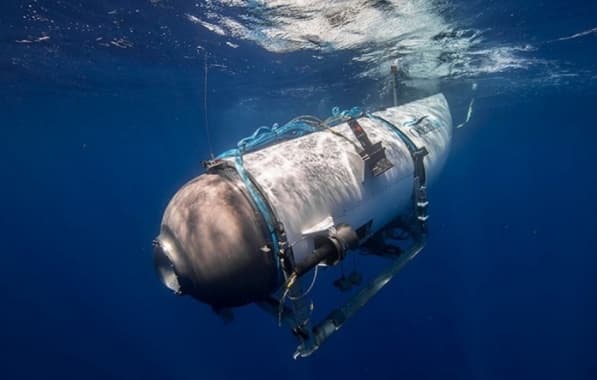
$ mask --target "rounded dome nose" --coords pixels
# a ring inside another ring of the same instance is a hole
[[[258,215],[244,191],[241,183],[216,174],[205,174],[184,185],[172,199],[165,212],[162,222],[161,232],[154,250],[154,260],[159,277],[166,286],[176,292],[190,295],[215,307],[228,307],[244,305],[267,297],[275,288],[277,279],[276,266],[272,252],[267,253],[260,249],[268,243]]]

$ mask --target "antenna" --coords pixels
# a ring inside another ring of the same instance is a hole
[[[395,107],[398,105],[397,94],[397,87],[398,61],[396,60],[394,64],[390,66],[392,77],[393,101]]]
[[[203,106],[204,120],[204,124],[206,139],[208,146],[210,157],[213,161],[214,157],[211,141],[209,128],[208,113],[208,59],[207,50],[201,47],[198,47],[203,50],[204,54],[204,77]]]

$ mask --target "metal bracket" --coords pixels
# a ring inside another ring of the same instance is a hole
[[[415,239],[413,245],[405,252],[393,260],[392,264],[386,268],[376,277],[350,298],[345,304],[329,313],[327,317],[312,329],[311,339],[301,342],[294,353],[293,358],[305,357],[309,356],[319,348],[332,334],[340,329],[348,319],[354,315],[370,301],[404,266],[422,250],[425,244],[424,238],[422,239]]]
[[[208,171],[228,163],[227,162],[227,161],[220,159],[215,158],[217,159],[210,159],[203,161],[202,162],[202,166]]]
[[[373,176],[379,176],[394,166],[387,158],[385,154],[385,149],[380,141],[374,144],[369,140],[368,135],[356,119],[349,119],[348,123],[353,133],[359,142],[363,150],[359,152],[359,153],[365,164],[365,166]]]

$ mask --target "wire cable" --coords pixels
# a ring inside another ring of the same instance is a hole
[[[208,69],[207,50],[203,49],[204,53],[204,80],[203,103],[204,123],[206,138],[210,156],[213,161],[214,158],[213,150],[211,142],[208,119]]]
[[[293,300],[298,300],[303,298],[308,295],[314,286],[315,283],[317,278],[319,266],[315,266],[313,277],[311,282],[308,288],[300,295],[296,296],[288,295],[288,299]]]

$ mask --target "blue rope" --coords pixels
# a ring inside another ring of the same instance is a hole
[[[332,117],[328,118],[325,122],[321,122],[317,118],[305,116],[296,118],[282,126],[275,124],[271,127],[263,126],[259,127],[253,134],[240,140],[237,144],[236,148],[230,149],[220,154],[217,158],[221,159],[233,157],[258,150],[274,144],[281,141],[293,139],[337,125],[351,118],[357,118],[363,116],[364,112],[358,107],[354,107],[348,110],[341,111],[337,106],[332,109]]]
[[[355,119],[360,117],[364,115],[364,112],[358,107],[353,107],[349,110],[340,111],[340,108],[336,106],[332,110],[332,116],[325,121],[325,125],[328,127],[332,127],[342,123],[349,119],[353,118]]]
[[[237,144],[237,148],[228,150],[219,155],[218,158],[222,158],[233,157],[239,154],[243,154],[261,149],[281,141],[293,139],[299,137],[321,130],[321,126],[317,125],[313,122],[299,119],[295,119],[280,127],[275,123],[271,128],[266,126],[259,127],[253,134],[240,140]]]

